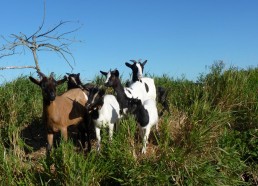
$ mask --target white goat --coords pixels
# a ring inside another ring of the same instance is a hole
[[[100,148],[100,144],[101,140],[100,131],[102,127],[107,128],[108,126],[109,130],[109,137],[111,141],[112,139],[114,128],[115,123],[119,124],[117,123],[120,117],[119,109],[119,104],[116,99],[113,95],[105,95],[105,90],[93,87],[89,89],[89,98],[86,107],[90,114],[91,114],[95,127],[97,142],[97,149],[99,152]]]
[[[80,89],[76,88],[77,89],[72,89],[59,96],[56,96],[56,87],[67,80],[67,78],[57,81],[53,78],[53,73],[51,73],[50,77],[46,77],[42,72],[38,72],[42,79],[40,81],[32,77],[28,77],[32,82],[41,87],[42,91],[43,101],[43,122],[46,123],[47,131],[47,154],[52,149],[54,133],[60,131],[65,141],[68,137],[67,132],[67,127],[71,125],[76,125],[84,121],[87,113],[85,107],[88,98],[86,94]],[[86,122],[85,125],[82,125],[82,131],[78,131],[82,133],[82,141],[83,147],[85,144],[85,132],[87,132],[88,142],[88,151],[91,147],[88,131],[88,126]]]
[[[135,60],[129,60],[133,62],[133,64],[131,64],[127,62],[124,64],[128,67],[132,69],[132,74],[133,72],[132,79],[132,80],[129,86],[131,89],[133,85],[138,82],[142,82],[145,86],[146,90],[147,94],[146,92],[145,100],[150,99],[156,100],[156,87],[153,79],[148,77],[143,77],[143,72],[144,66],[147,62],[147,60],[145,60],[142,64],[140,61],[136,62]]]
[[[142,153],[145,154],[146,152],[147,145],[149,136],[151,129],[155,124],[156,126],[156,130],[158,130],[158,113],[156,103],[157,102],[151,99],[145,100],[142,104],[141,100],[132,98],[131,100],[130,98],[130,104],[129,109],[128,111],[134,115],[138,124],[140,130],[140,134],[142,138],[143,142],[143,144]]]

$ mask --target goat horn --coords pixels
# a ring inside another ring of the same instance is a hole
[[[136,63],[136,60],[130,60],[131,62]]]
[[[50,77],[54,78],[52,77],[54,77],[54,72],[51,72]]]
[[[39,76],[39,77],[43,78],[46,77],[45,74],[39,71],[37,71],[37,72]]]

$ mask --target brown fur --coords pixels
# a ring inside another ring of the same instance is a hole
[[[84,115],[86,111],[85,107],[86,101],[87,103],[86,95],[81,89],[77,88],[78,89],[72,89],[66,92],[62,95],[60,96],[56,96],[55,100],[49,103],[51,104],[47,105],[44,105],[44,111],[46,114],[49,128],[53,128],[53,132],[56,132],[71,125],[74,125],[82,121]]]

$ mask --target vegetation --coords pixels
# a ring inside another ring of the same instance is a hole
[[[184,79],[174,79],[167,76],[155,77],[156,84],[166,87],[169,91],[169,102],[171,113],[166,113],[160,118],[159,131],[152,130],[146,156],[140,153],[141,144],[134,118],[130,116],[122,120],[118,131],[114,136],[112,143],[108,141],[108,136],[104,130],[101,152],[99,153],[94,149],[86,155],[77,149],[72,140],[66,143],[61,140],[59,144],[52,152],[50,157],[45,157],[45,129],[41,122],[42,106],[42,96],[39,88],[32,84],[27,77],[22,76],[12,82],[4,84],[0,88],[0,185],[7,185],[149,185],[258,185],[258,68],[252,68],[244,70],[233,67],[226,69],[221,61],[211,66],[209,74],[199,76],[197,83]],[[57,90],[60,94],[66,90],[65,84]],[[101,84],[102,79],[96,76],[96,82]]]

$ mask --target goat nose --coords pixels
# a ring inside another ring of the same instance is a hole
[[[50,101],[54,101],[55,99],[55,94],[54,93],[50,93]]]

